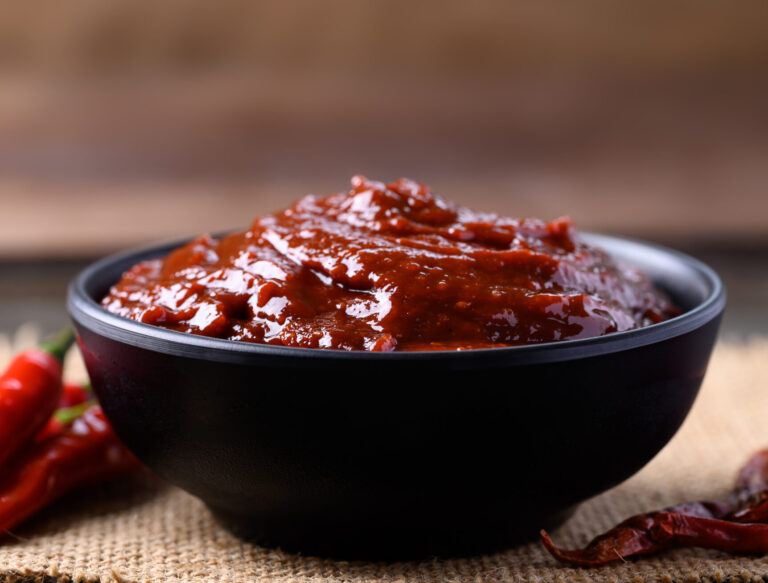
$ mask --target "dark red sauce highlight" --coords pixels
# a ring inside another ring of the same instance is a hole
[[[204,235],[160,259],[143,262],[129,270],[101,302],[109,311],[138,321],[178,331],[240,341],[300,347],[372,351],[462,349],[531,344],[597,336],[653,324],[681,313],[639,270],[617,264],[605,252],[581,242],[569,218],[563,218],[547,223],[534,219],[517,219],[476,212],[450,203],[421,184],[403,178],[389,185],[355,176],[349,192],[320,198],[309,195],[278,214],[257,218],[249,230],[217,239]]]

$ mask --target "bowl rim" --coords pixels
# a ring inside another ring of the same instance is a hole
[[[288,357],[301,360],[312,359],[326,361],[440,361],[463,362],[497,360],[535,364],[569,360],[612,353],[644,346],[692,332],[718,317],[725,309],[726,291],[723,282],[714,270],[704,263],[684,253],[664,246],[634,238],[581,231],[580,236],[610,252],[610,242],[628,244],[653,250],[687,265],[708,285],[710,293],[700,304],[676,317],[645,327],[593,337],[527,345],[455,350],[371,352],[285,346],[251,343],[201,336],[167,329],[135,321],[107,311],[86,292],[86,284],[101,272],[134,257],[133,263],[149,258],[153,255],[159,256],[195,238],[189,237],[143,246],[112,254],[94,262],[81,271],[69,284],[67,295],[67,309],[75,324],[122,343],[170,355],[237,364],[249,363],[255,357]]]

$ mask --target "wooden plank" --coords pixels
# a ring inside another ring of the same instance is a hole
[[[474,208],[516,216],[571,216],[584,228],[662,239],[711,238],[744,241],[767,240],[768,226],[768,83],[751,77],[722,78],[714,89],[711,79],[656,78],[649,84],[624,80],[580,82],[565,79],[483,80],[469,86],[460,77],[388,90],[386,79],[300,76],[274,73],[257,82],[238,75],[63,85],[0,77],[0,228],[0,258],[93,256],[147,242],[247,225],[255,216],[282,208],[305,193],[324,194],[345,189],[350,176],[357,171],[385,181],[403,175],[426,182],[447,197]]]
[[[0,181],[0,258],[16,258],[91,256],[150,242],[247,226],[254,217],[283,207],[312,189],[312,179],[289,184],[247,183],[212,184],[169,182],[80,183],[76,184]],[[443,186],[440,191],[457,202],[510,215],[549,218],[570,214],[581,228],[666,240],[682,239],[728,239],[738,241],[767,240],[768,200],[762,189],[768,182],[768,175],[751,177],[757,183],[725,195],[717,176],[701,176],[687,184],[678,182],[678,176],[660,176],[630,181],[623,175],[554,176],[550,174],[519,173],[476,181],[435,175],[431,182]],[[336,190],[346,187],[339,179]]]

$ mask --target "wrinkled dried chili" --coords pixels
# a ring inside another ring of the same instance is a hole
[[[768,553],[768,470],[768,449],[754,454],[740,472],[730,498],[730,503],[716,502],[694,502],[679,505],[659,511],[633,516],[595,538],[583,549],[566,550],[556,547],[547,533],[541,530],[541,540],[545,547],[556,559],[575,566],[596,567],[629,557],[654,553],[674,548],[687,547],[699,547],[734,553]]]
[[[731,501],[735,509],[732,516],[733,520],[739,522],[768,522],[768,450],[761,450],[753,455],[741,470],[738,475],[734,489],[731,495]]]
[[[584,549],[566,550],[556,547],[546,532],[542,530],[541,537],[543,544],[556,559],[578,566],[593,567],[602,565],[631,556],[653,553],[676,546],[674,540],[661,525],[669,522],[669,517],[673,515],[714,519],[727,517],[730,512],[730,505],[716,502],[696,502],[676,506],[660,511],[633,516],[627,519],[605,533],[595,538]]]

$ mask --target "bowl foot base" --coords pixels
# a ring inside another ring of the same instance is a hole
[[[517,517],[472,523],[443,523],[427,526],[422,525],[412,526],[405,519],[400,523],[373,527],[369,522],[350,524],[309,522],[305,521],[266,519],[262,517],[245,516],[225,510],[209,507],[218,522],[238,536],[265,547],[278,548],[286,552],[350,560],[409,560],[436,557],[446,558],[479,555],[503,551],[517,545],[537,540],[540,529],[552,530],[571,517],[578,505],[574,505],[564,510],[534,519]]]

